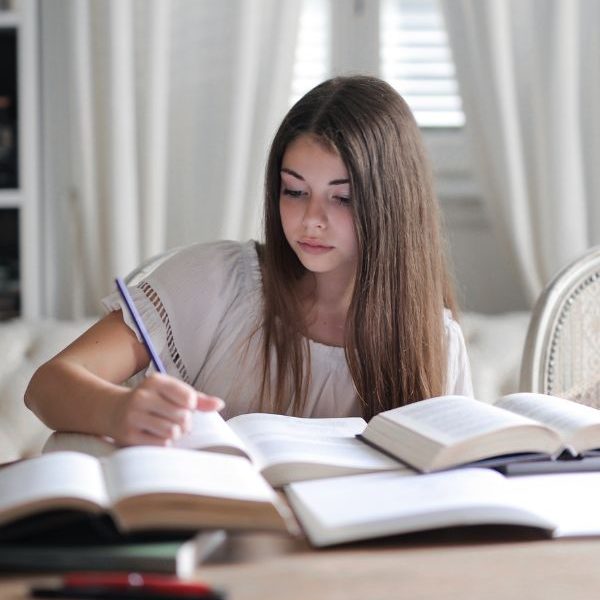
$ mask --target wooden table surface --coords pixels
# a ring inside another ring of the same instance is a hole
[[[198,569],[198,577],[226,591],[228,600],[304,600],[324,598],[351,600],[456,598],[490,600],[509,599],[572,600],[600,598],[600,539],[546,540],[529,531],[488,528],[473,528],[407,536],[328,549],[313,550],[303,541],[275,535],[259,534],[231,534],[224,555]],[[26,599],[28,586],[35,578],[5,575],[0,578],[0,600]]]

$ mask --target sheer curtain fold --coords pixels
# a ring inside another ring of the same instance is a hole
[[[441,0],[448,30],[467,121],[466,129],[473,146],[473,161],[500,235],[509,248],[520,273],[523,286],[532,303],[555,272],[594,243],[600,243],[600,212],[597,208],[600,186],[595,166],[599,160],[597,105],[600,100],[598,64],[600,53],[590,24],[599,22],[600,4],[594,1],[568,2],[556,0]]]
[[[139,105],[135,92],[135,64],[133,30],[133,0],[110,0],[104,4],[107,12],[105,39],[107,53],[104,85],[107,95],[105,99],[104,129],[106,145],[103,149],[104,161],[104,195],[100,205],[105,211],[102,215],[106,230],[103,251],[109,273],[124,274],[140,261],[139,181],[137,133]],[[158,0],[152,0],[148,10],[155,10]]]
[[[236,72],[234,97],[246,100],[233,104],[230,143],[231,167],[224,194],[223,237],[233,239],[242,239],[258,236],[260,227],[263,177],[269,145],[276,128],[287,110],[292,82],[293,64],[299,25],[301,0],[245,0],[242,4],[241,18],[238,24],[241,30],[236,56]]]
[[[172,246],[227,237],[242,240],[258,235],[264,164],[271,134],[288,107],[296,39],[302,0],[231,0],[217,3],[207,0],[68,0],[60,9],[65,12],[64,39],[54,37],[44,42],[51,53],[67,57],[66,90],[47,85],[46,93],[60,96],[67,108],[67,135],[55,142],[68,157],[68,173],[52,155],[44,157],[48,169],[61,169],[62,190],[48,198],[48,210],[65,214],[71,226],[69,236],[48,225],[49,247],[56,249],[47,280],[63,282],[48,291],[47,316],[70,318],[98,313],[100,297],[113,289],[113,276],[125,274],[145,258]],[[57,20],[48,12],[42,11],[42,19],[47,18],[56,30]],[[48,102],[46,118],[51,120],[57,109]]]
[[[70,15],[67,43],[70,52],[69,103],[73,110],[69,152],[72,158],[71,181],[72,217],[75,221],[76,234],[70,247],[61,250],[71,258],[62,264],[79,266],[73,271],[72,286],[62,291],[64,296],[70,293],[77,296],[75,302],[66,297],[59,303],[60,316],[81,316],[98,312],[98,298],[112,288],[113,276],[127,274],[151,249],[164,247],[160,227],[151,228],[152,244],[144,233],[160,216],[165,194],[163,171],[164,136],[156,135],[155,131],[166,118],[166,114],[160,114],[160,97],[148,96],[138,86],[138,72],[149,70],[149,64],[141,63],[136,52],[136,21],[139,9],[134,0],[74,1],[69,3]],[[153,44],[157,38],[164,40],[167,24],[167,0],[148,0],[144,9],[152,23],[163,17],[165,23],[145,33],[149,45],[158,48],[147,57],[152,60],[153,88],[166,89],[166,69],[161,67],[166,57],[167,44]],[[143,123],[141,119],[144,106],[157,122]],[[139,128],[145,125],[148,132],[141,146]],[[64,315],[64,303],[71,306],[72,314]],[[145,194],[142,207],[141,191]]]
[[[95,258],[100,255],[100,233],[96,225],[99,221],[97,182],[96,153],[93,100],[95,95],[92,73],[91,22],[89,3],[72,0],[69,4],[70,9],[67,36],[70,42],[68,69],[70,73],[69,103],[73,113],[71,128],[70,147],[79,149],[71,157],[72,181],[72,189],[77,191],[72,195],[74,212],[73,216],[75,236],[73,246],[74,267],[72,279],[73,301],[71,309],[73,315],[78,317],[85,314],[92,297],[100,295],[99,279],[96,274],[97,266]],[[64,306],[66,298],[60,303]]]

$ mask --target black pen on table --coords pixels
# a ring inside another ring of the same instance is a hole
[[[166,369],[154,347],[139,313],[135,305],[127,287],[122,278],[118,277],[115,281],[119,292],[124,302],[140,336],[144,344],[150,355],[151,361],[158,372],[162,373],[166,373]]]

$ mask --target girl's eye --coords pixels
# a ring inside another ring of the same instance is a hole
[[[351,199],[350,197],[342,196],[334,196],[334,200],[341,205],[348,206],[351,204]]]
[[[301,190],[293,190],[286,188],[282,189],[282,194],[294,198],[299,198],[303,195],[303,191]]]

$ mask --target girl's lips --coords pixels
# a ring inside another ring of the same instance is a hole
[[[333,249],[333,247],[320,244],[315,242],[303,241],[299,241],[298,244],[303,251],[312,254],[322,254],[328,252]]]

